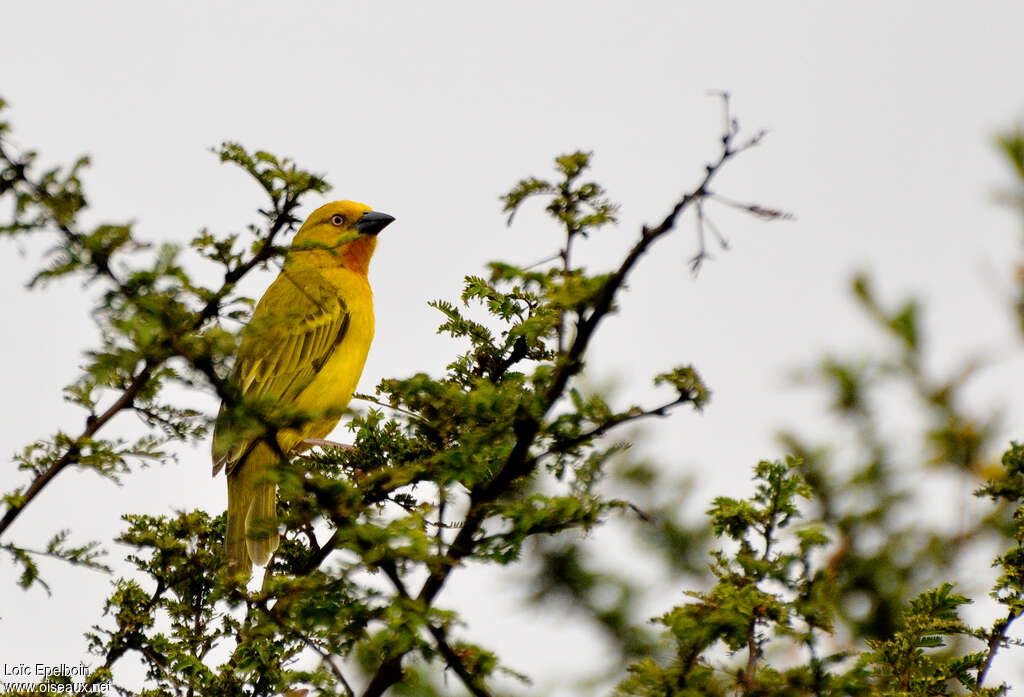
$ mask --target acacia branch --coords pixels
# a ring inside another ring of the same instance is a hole
[[[613,416],[594,428],[571,438],[557,440],[551,448],[542,454],[534,457],[533,461],[539,460],[541,457],[565,451],[588,442],[623,424],[647,418],[668,416],[673,407],[693,401],[692,396],[683,393],[676,399],[657,407],[646,410],[636,408]]]
[[[1010,626],[1022,613],[1015,611],[1011,609],[1006,618],[997,623],[989,639],[987,654],[984,662],[977,675],[977,687],[981,687],[985,679],[999,648],[1002,646],[1006,639],[1006,635]]]
[[[350,684],[332,658],[330,653],[322,648],[304,633],[296,630],[288,625],[287,621],[280,616],[281,612],[279,606],[269,607],[262,601],[259,605],[263,611],[282,631],[290,633],[297,638],[307,647],[314,651],[327,666],[335,678],[341,685],[347,697],[354,697],[355,693]]]
[[[173,356],[182,356],[194,367],[205,373],[223,400],[226,395],[211,366],[206,370],[200,368],[198,359],[177,348],[176,335],[165,339],[158,355],[147,359],[140,370],[109,408],[99,415],[90,415],[81,434],[73,440],[64,453],[43,472],[34,478],[16,504],[10,504],[0,521],[0,537],[20,514],[61,471],[79,461],[82,445],[90,439],[120,411],[133,408],[135,399],[160,367]],[[274,202],[273,219],[263,244],[249,260],[226,270],[222,286],[193,317],[186,327],[181,328],[180,336],[196,331],[219,313],[221,303],[238,281],[257,266],[280,252],[273,244],[274,240],[293,220],[291,213],[297,205],[297,198],[288,192],[280,203]],[[0,143],[0,159],[9,162],[19,176],[10,186],[22,184],[41,205],[46,206],[49,196],[40,185],[26,178],[27,164],[11,158]],[[122,297],[130,302],[136,294],[126,287],[109,266],[109,256],[91,254],[89,260],[99,274],[104,276],[116,286]],[[52,224],[70,244],[79,243],[83,236],[52,214]]]
[[[448,666],[454,670],[468,691],[476,697],[491,697],[489,693],[469,671],[462,660],[448,642],[444,628],[435,625],[427,619],[425,623],[428,630],[434,639],[439,651],[445,659]],[[407,589],[398,572],[393,560],[386,560],[379,565],[391,582],[398,594],[405,600],[411,600]]]
[[[402,679],[403,673],[401,663],[406,651],[397,655],[387,658],[380,666],[362,693],[362,697],[380,697],[389,688]]]
[[[751,620],[747,629],[747,641],[748,659],[741,678],[745,693],[749,693],[752,686],[758,660],[762,654],[760,643],[757,638],[757,632],[758,616],[755,611],[755,615]]]
[[[91,559],[77,559],[70,555],[60,553],[60,550],[54,551],[35,549],[23,547],[9,543],[0,545],[0,549],[8,552],[16,557],[19,555],[28,555],[51,558],[63,561],[75,566],[81,566],[92,569],[96,571],[109,574],[111,571],[110,567],[95,561]],[[44,588],[48,585],[44,583]]]
[[[70,465],[77,463],[83,443],[90,439],[120,411],[130,408],[135,398],[153,375],[156,367],[153,363],[147,361],[128,387],[110,407],[98,416],[90,415],[82,432],[69,446],[65,452],[43,472],[34,478],[18,502],[10,504],[4,515],[0,520],[0,534],[1,536],[20,514],[60,472]]]
[[[113,646],[107,652],[103,665],[99,668],[93,671],[89,679],[84,683],[79,691],[75,693],[75,697],[88,693],[91,687],[98,682],[98,675],[103,671],[109,671],[115,663],[131,649],[136,648],[122,643],[114,648],[112,640],[109,645]],[[143,607],[144,611],[148,614],[154,609],[168,588],[162,581],[158,579],[156,587]],[[123,631],[119,629],[117,633],[119,634]]]
[[[570,379],[582,369],[582,359],[600,322],[609,314],[616,294],[639,259],[656,241],[674,229],[678,218],[685,209],[704,196],[708,186],[721,167],[740,151],[731,147],[734,133],[730,131],[722,136],[723,147],[718,159],[713,163],[707,165],[703,179],[694,190],[685,194],[655,228],[643,226],[640,237],[617,269],[604,284],[590,313],[578,321],[576,335],[565,356],[557,362],[551,381],[542,399],[542,411],[538,418],[521,409],[512,426],[517,438],[510,455],[494,477],[478,486],[471,493],[471,505],[464,526],[453,541],[446,559],[425,581],[418,598],[430,603],[441,589],[452,567],[472,551],[472,540],[485,516],[482,509],[501,494],[513,480],[527,473],[535,462],[528,453],[538,434],[543,418],[563,395]]]
[[[474,486],[470,492],[470,504],[463,526],[452,541],[447,553],[434,567],[423,583],[417,599],[429,606],[440,592],[452,570],[473,552],[477,543],[476,536],[487,516],[489,505],[508,489],[509,485],[535,468],[537,459],[529,455],[546,416],[563,395],[570,380],[582,370],[583,358],[600,323],[611,311],[614,299],[637,262],[655,242],[673,230],[680,215],[687,209],[708,196],[710,183],[725,164],[739,153],[758,144],[765,133],[760,132],[740,145],[733,144],[738,129],[728,117],[728,95],[723,95],[727,123],[721,138],[722,149],[717,159],[705,166],[705,173],[698,185],[679,199],[656,227],[642,226],[640,237],[616,270],[603,285],[589,314],[580,314],[576,326],[576,334],[567,351],[559,355],[549,383],[542,395],[539,411],[532,413],[521,404],[512,425],[516,440],[509,455],[492,478]],[[376,673],[364,693],[364,697],[377,697],[401,677],[401,656],[387,660]]]

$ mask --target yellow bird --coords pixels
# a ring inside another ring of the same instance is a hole
[[[322,439],[339,423],[339,412],[347,406],[357,386],[374,333],[372,294],[367,275],[369,261],[376,247],[377,234],[395,218],[353,201],[338,201],[321,206],[309,216],[297,233],[281,272],[262,297],[245,329],[231,378],[244,399],[267,400],[276,405],[319,416],[297,428],[278,431],[276,439],[280,453],[287,453],[307,448],[306,439]],[[215,429],[212,448],[214,477],[224,468],[228,482],[228,502],[225,546],[230,570],[247,579],[253,563],[264,566],[278,546],[275,483],[267,480],[269,471],[279,460],[278,451],[261,436],[261,429],[245,428],[233,422],[223,404]]]

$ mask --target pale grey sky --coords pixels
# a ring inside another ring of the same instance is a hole
[[[1024,119],[1022,4],[907,2],[828,3],[564,2],[471,3],[259,2],[164,3],[106,2],[8,3],[0,52],[0,96],[10,102],[15,144],[40,149],[46,162],[66,162],[84,151],[94,158],[86,180],[93,221],[133,219],[142,238],[185,242],[201,228],[239,231],[262,202],[254,185],[206,151],[226,138],[294,158],[305,167],[326,173],[335,188],[328,197],[361,200],[398,218],[382,235],[371,271],[377,306],[377,335],[360,387],[369,391],[381,377],[441,368],[452,350],[426,300],[457,295],[462,277],[494,258],[526,263],[548,256],[558,239],[535,207],[506,229],[496,197],[524,175],[549,175],[552,156],[578,148],[595,151],[594,174],[622,205],[621,222],[580,251],[594,269],[608,266],[645,222],[657,221],[715,153],[721,114],[708,89],[729,89],[742,127],[771,130],[765,144],[730,165],[717,183],[718,192],[795,212],[794,222],[765,224],[723,210],[713,218],[733,244],[693,281],[686,267],[695,245],[690,221],[643,263],[617,316],[607,323],[589,368],[594,377],[617,377],[624,399],[651,399],[648,376],[664,367],[692,361],[715,393],[704,415],[685,413],[653,426],[650,452],[671,453],[664,464],[699,474],[702,502],[745,483],[756,460],[780,455],[771,435],[782,425],[820,426],[820,402],[784,387],[785,372],[829,348],[852,349],[873,343],[845,293],[851,270],[871,268],[888,300],[918,290],[929,297],[927,330],[943,369],[976,350],[1014,347],[1013,327],[1004,311],[1019,231],[1015,218],[992,204],[992,190],[1008,178],[990,143],[995,130]],[[0,257],[5,305],[4,417],[0,422],[0,450],[10,453],[58,428],[79,428],[82,415],[62,403],[60,391],[94,337],[82,291],[71,283],[28,294],[21,287],[39,265],[40,244],[6,244]],[[11,530],[12,540],[35,543],[59,527],[72,527],[77,537],[109,540],[121,530],[121,512],[224,507],[224,481],[210,479],[206,447],[182,452],[179,462],[132,475],[121,489],[79,473],[62,476]],[[0,563],[0,661],[89,662],[81,639],[109,590],[109,578],[44,562],[55,597],[16,589],[6,560]],[[472,635],[505,646],[508,663],[545,681],[565,658],[559,618],[528,617],[511,634],[500,604],[515,598],[507,592],[470,610]],[[1019,425],[1024,403],[1010,384],[1023,362],[1012,356],[982,376],[975,399],[996,400]],[[75,503],[83,495],[106,503],[86,517]],[[580,669],[601,649],[582,641]],[[247,288],[257,296],[270,278],[264,275]],[[0,469],[0,489],[19,480]]]

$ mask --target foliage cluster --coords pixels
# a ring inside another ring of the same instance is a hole
[[[937,383],[926,374],[917,302],[888,312],[862,277],[853,286],[863,307],[896,342],[895,359],[825,358],[815,373],[831,389],[832,406],[857,437],[845,467],[835,464],[832,451],[791,433],[782,438],[793,457],[755,467],[757,490],[750,499],[716,498],[709,512],[710,526],[694,525],[659,469],[628,458],[623,427],[707,403],[711,392],[689,364],[651,372],[665,396],[661,403],[620,405],[587,388],[582,376],[589,350],[639,260],[692,209],[700,231],[693,271],[706,260],[705,233],[717,234],[705,208],[715,201],[769,220],[786,217],[775,209],[723,200],[709,186],[723,166],[763,137],[741,141],[725,97],[726,117],[718,156],[658,224],[644,227],[617,267],[590,273],[576,259],[578,244],[615,221],[617,208],[599,184],[585,179],[591,156],[578,152],[556,158],[556,179],[525,178],[501,199],[510,222],[525,203],[541,197],[559,230],[557,254],[537,264],[491,263],[486,275],[467,276],[460,301],[434,300],[444,332],[462,348],[442,373],[384,380],[350,422],[356,446],[283,457],[278,468],[283,539],[259,589],[242,588],[224,574],[224,519],[198,510],[163,516],[127,514],[120,542],[131,546],[135,575],[116,579],[101,621],[87,635],[100,662],[89,683],[111,681],[128,695],[443,694],[454,691],[442,678],[453,672],[461,689],[475,695],[515,693],[524,677],[502,664],[497,651],[472,643],[456,612],[437,605],[439,593],[460,567],[532,561],[537,603],[565,598],[619,648],[620,663],[596,678],[621,695],[722,695],[1001,694],[985,677],[1024,607],[1024,446],[1012,443],[997,467],[987,460],[997,422],[965,411],[958,400],[969,370]],[[205,438],[211,419],[169,398],[172,387],[211,391],[267,434],[306,416],[243,400],[226,377],[251,300],[237,294],[237,283],[250,272],[280,260],[303,198],[330,189],[325,180],[285,159],[226,142],[216,154],[257,180],[268,201],[245,235],[200,232],[189,252],[221,268],[219,283],[210,287],[193,280],[185,250],[141,242],[130,222],[82,226],[84,158],[65,168],[39,169],[34,152],[14,153],[5,121],[0,124],[0,197],[12,206],[0,229],[7,237],[54,235],[48,264],[30,280],[33,286],[74,278],[103,289],[93,313],[102,338],[65,396],[85,412],[80,426],[38,439],[14,458],[26,481],[4,494],[0,546],[19,567],[22,587],[45,586],[35,559],[41,554],[102,570],[100,543],[71,541],[69,530],[55,531],[46,549],[34,550],[9,539],[8,527],[29,505],[45,505],[44,487],[69,469],[90,469],[116,482],[143,460],[164,460],[172,444]],[[892,380],[909,385],[927,413],[928,468],[990,478],[978,492],[994,501],[992,513],[951,537],[906,516],[914,497],[897,476],[908,468],[881,430],[872,396]],[[648,626],[635,614],[640,583],[623,568],[608,573],[583,535],[610,520],[620,521],[643,542],[630,553],[650,552],[684,585],[700,588]],[[991,627],[969,627],[958,612],[968,600],[945,581],[956,573],[957,553],[971,544],[1004,544],[993,599],[1005,609]],[[118,683],[118,661],[131,654],[147,665],[146,684],[140,691]],[[151,429],[131,442],[112,435],[111,420],[121,412],[135,412]],[[1003,146],[1024,177],[1018,137],[1007,136]]]

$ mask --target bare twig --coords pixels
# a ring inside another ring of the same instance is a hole
[[[530,264],[524,267],[523,266],[523,270],[529,270],[550,262],[559,259],[563,258],[563,254],[560,250],[560,252],[544,258]]]
[[[353,398],[368,402],[397,412],[416,420],[422,421],[422,416],[404,408],[383,401],[372,395],[357,392],[353,394]]]
[[[593,429],[571,438],[558,441],[553,446],[537,458],[580,445],[600,436],[614,428],[629,422],[652,417],[663,417],[668,415],[673,407],[683,404],[692,400],[688,395],[682,395],[674,400],[657,407],[646,410],[634,409],[614,416]]]
[[[795,216],[793,213],[776,209],[764,207],[758,204],[738,202],[727,198],[716,193],[709,193],[707,198],[727,206],[755,216],[764,220],[794,220]]]
[[[703,204],[703,200],[698,200],[695,206],[696,214],[696,226],[698,245],[698,251],[690,260],[690,269],[692,274],[696,276],[705,260],[709,260],[711,256],[706,247],[705,226],[705,220]]]

